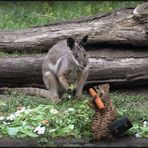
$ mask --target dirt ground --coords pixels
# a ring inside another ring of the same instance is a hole
[[[114,140],[109,142],[110,141],[103,142],[105,141],[95,142],[90,142],[89,139],[67,139],[69,138],[62,139],[58,139],[50,140],[51,146],[49,144],[48,147],[147,147],[148,145],[148,139],[142,139],[134,137],[125,137],[127,138],[122,138]],[[40,145],[38,145],[38,141],[36,141],[33,139],[17,139],[5,138],[1,138],[0,141],[0,147],[37,147],[42,146],[46,147],[47,146],[46,144]]]
[[[90,142],[90,139],[70,139],[66,138],[56,139],[51,139],[50,138],[49,143],[51,143],[51,147],[88,147],[147,147],[148,145],[148,139],[145,139],[133,137],[126,137],[122,138],[119,138],[112,141],[106,141]],[[38,141],[37,141],[34,139],[20,139],[4,138],[0,138],[0,147],[32,147],[47,146],[46,144],[44,145],[38,145]],[[118,90],[123,94],[132,95],[139,95],[148,96],[148,87],[135,87],[137,88],[125,89],[126,88]],[[49,145],[48,146],[49,148]]]

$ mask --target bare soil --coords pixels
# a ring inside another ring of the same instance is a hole
[[[5,138],[1,138],[0,141],[0,147],[41,147],[41,146],[45,147],[49,146],[48,147],[52,146],[51,147],[55,146],[53,147],[147,147],[148,145],[148,139],[144,139],[133,137],[124,137],[126,138],[122,138],[116,139],[112,141],[104,141],[90,142],[90,139],[73,139],[65,138],[57,139],[50,139],[48,145],[46,144],[41,144],[39,145],[38,141],[34,139],[19,139]]]

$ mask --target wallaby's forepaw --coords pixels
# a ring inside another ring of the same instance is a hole
[[[60,100],[58,96],[54,97],[53,96],[52,102],[55,103],[60,103],[61,102],[61,98]]]

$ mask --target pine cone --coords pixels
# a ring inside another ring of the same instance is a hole
[[[116,118],[116,110],[111,101],[109,95],[109,84],[101,84],[103,85],[96,86],[95,89],[97,93],[102,100],[105,106],[105,109],[101,110],[100,110],[96,107],[95,103],[92,98],[89,102],[89,106],[95,110],[94,117],[93,115],[92,128],[91,126],[92,130],[94,139],[97,140],[111,139],[112,137],[112,136],[108,128],[108,125],[112,123]]]

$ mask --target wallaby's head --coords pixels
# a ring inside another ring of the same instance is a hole
[[[70,49],[72,53],[73,57],[73,59],[75,62],[80,68],[81,69],[83,69],[87,66],[88,62],[88,58],[86,52],[84,48],[85,43],[86,44],[88,37],[89,36],[85,36],[80,40],[82,41],[76,42],[73,38],[69,37],[67,40],[67,45]]]

